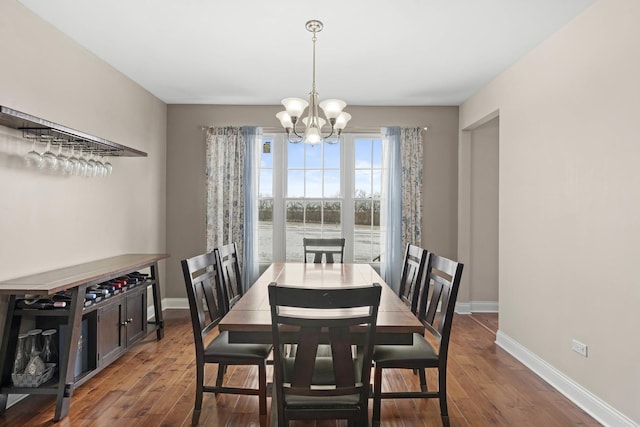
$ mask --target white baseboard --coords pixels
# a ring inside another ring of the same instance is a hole
[[[574,403],[602,424],[609,427],[640,427],[637,423],[618,411],[564,374],[519,343],[499,330],[496,335],[496,344],[505,350]]]
[[[9,394],[7,399],[7,403],[6,408],[8,408],[17,403],[28,396],[29,395],[23,394]]]
[[[455,312],[459,314],[482,313],[498,313],[499,305],[498,301],[472,301],[464,303],[458,302],[456,303]]]
[[[162,304],[163,310],[174,309],[182,309],[189,310],[188,300],[187,298],[162,298]],[[147,318],[151,319],[155,316],[154,307],[153,305],[149,305],[147,311]]]
[[[162,300],[163,309],[184,309],[189,310],[189,305],[188,300],[185,296],[185,298],[166,298]]]

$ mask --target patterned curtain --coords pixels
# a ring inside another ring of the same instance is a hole
[[[422,129],[418,127],[414,128],[401,128],[400,131],[402,176],[401,180],[402,184],[402,230],[401,232],[403,249],[410,243],[421,247],[421,224],[422,214],[421,210],[422,192],[422,165],[423,149],[421,133]]]
[[[244,150],[244,145],[241,128],[237,127],[212,127],[207,130],[206,139],[206,185],[207,191],[206,212],[207,253],[218,247],[235,241],[237,247],[239,260],[243,261],[244,217],[243,172]]]
[[[422,185],[422,151],[421,128],[413,128],[387,127],[381,129],[383,140],[383,177],[381,219],[382,245],[381,268],[382,276],[387,284],[397,291],[398,289],[403,266],[403,257],[408,244],[421,245],[421,207]]]

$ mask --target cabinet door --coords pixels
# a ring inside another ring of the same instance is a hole
[[[124,304],[122,299],[118,299],[107,305],[98,309],[98,336],[97,343],[99,364],[102,366],[109,363],[121,353],[126,347],[123,338],[125,329],[122,324],[124,316],[123,315]]]
[[[126,294],[126,313],[127,325],[126,329],[127,339],[127,346],[145,337],[146,335],[147,323],[146,308],[146,289],[132,294]]]

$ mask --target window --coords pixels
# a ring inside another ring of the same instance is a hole
[[[354,141],[355,156],[354,169],[355,173],[354,198],[354,262],[366,262],[379,261],[380,253],[380,203],[382,176],[381,139],[359,138]]]
[[[303,261],[302,237],[345,237],[347,241],[345,251],[345,262],[369,262],[375,266],[379,263],[380,245],[380,233],[381,141],[379,135],[344,135],[341,143],[312,145],[304,144],[289,144],[283,134],[269,134],[263,136],[259,178],[259,259],[262,265],[277,261]]]

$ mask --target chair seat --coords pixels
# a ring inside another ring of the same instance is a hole
[[[285,395],[285,401],[287,405],[293,409],[307,408],[308,407],[317,410],[326,409],[333,410],[345,408],[352,408],[360,403],[358,394],[352,394],[354,395],[330,396],[312,396],[290,395]]]
[[[272,348],[272,344],[245,344],[229,343],[228,331],[222,331],[204,350],[205,360],[209,358],[218,358],[222,357],[227,358],[236,359],[243,362],[249,359],[262,360],[268,356]]]
[[[431,344],[421,334],[413,333],[413,345],[378,345],[374,347],[373,358],[375,364],[385,368],[394,368],[433,367],[438,366],[438,354]]]

